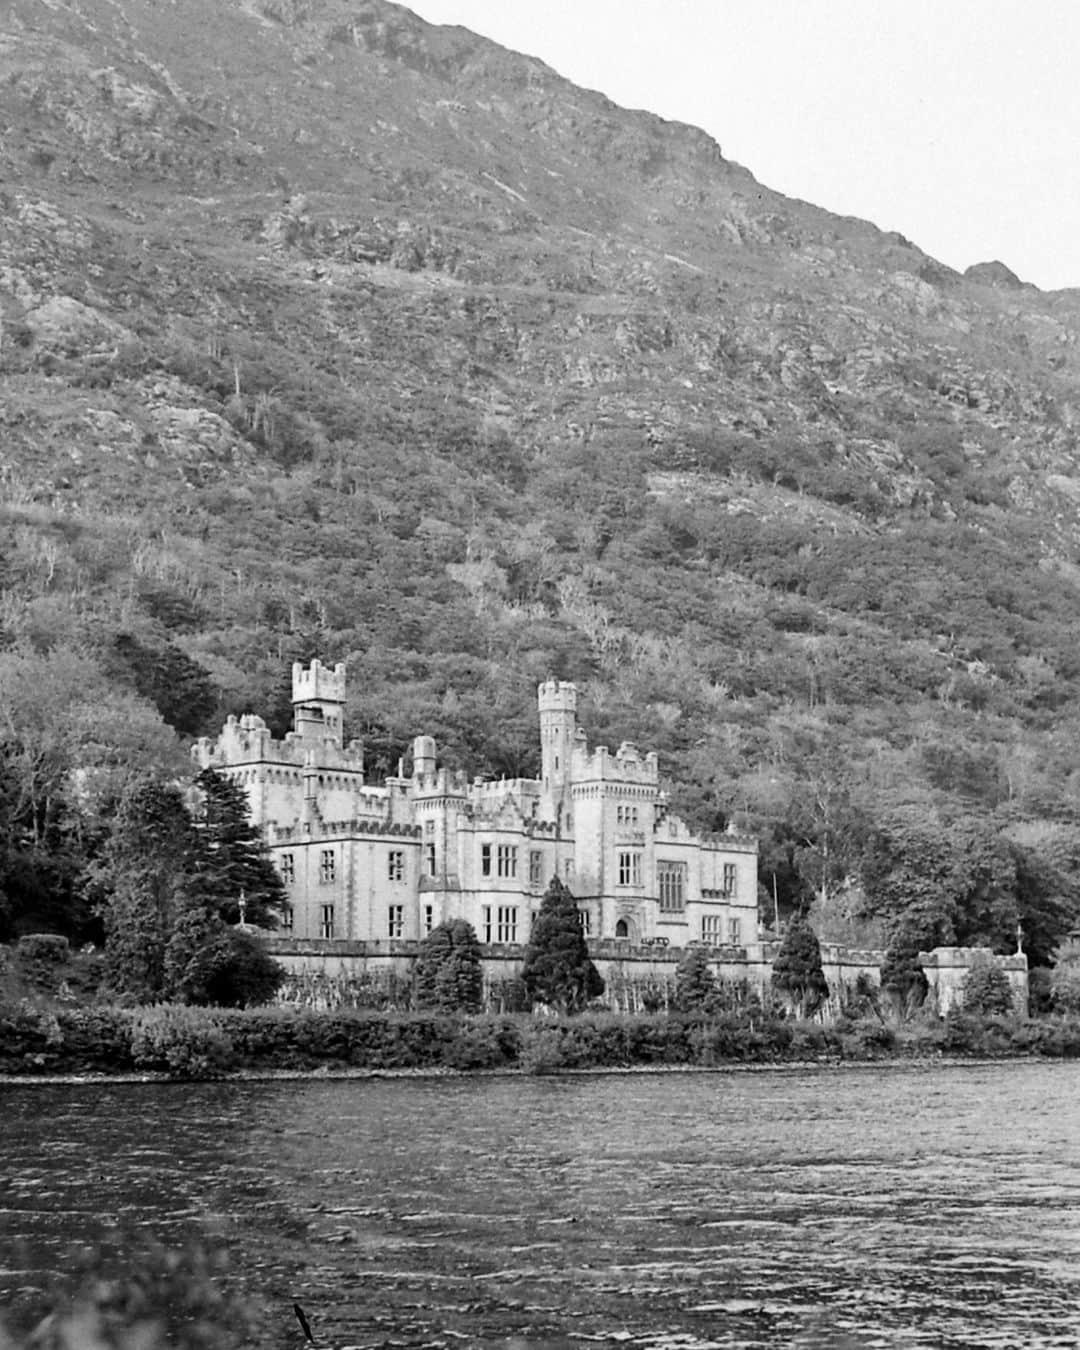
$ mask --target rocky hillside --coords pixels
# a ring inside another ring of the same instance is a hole
[[[394,764],[415,732],[433,730],[450,759],[481,773],[532,768],[534,682],[550,674],[579,681],[593,739],[632,737],[660,748],[683,810],[704,826],[733,816],[765,832],[823,812],[822,782],[874,819],[902,808],[979,819],[1024,838],[1070,837],[1080,809],[1076,754],[1080,668],[1073,635],[1080,541],[1080,292],[1041,293],[995,261],[956,274],[901,237],[769,191],[701,131],[619,108],[534,61],[459,29],[438,29],[381,0],[7,0],[0,36],[0,611],[8,662],[75,650],[117,696],[152,703],[181,737],[211,728],[225,712],[254,706],[281,724],[283,662],[313,653],[350,662],[353,725],[376,773]]]

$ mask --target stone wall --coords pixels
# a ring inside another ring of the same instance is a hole
[[[420,950],[420,942],[408,940],[313,941],[275,936],[267,939],[267,951],[285,967],[289,978],[281,1000],[328,1007],[340,1002],[367,1005],[397,1002],[411,985],[413,963]],[[590,954],[606,984],[606,999],[616,1011],[637,1012],[669,1006],[682,949],[608,939],[589,942]],[[772,965],[780,944],[710,947],[710,966],[718,981],[760,993],[769,989]],[[829,1020],[840,1013],[844,988],[853,986],[863,973],[876,985],[880,978],[881,952],[851,950],[823,944],[823,969],[830,986],[830,1000],[823,1014]],[[485,990],[490,1008],[505,1011],[513,1000],[513,984],[520,976],[525,951],[521,946],[490,944],[483,947]]]
[[[919,952],[918,958],[929,983],[928,1001],[942,1017],[952,1009],[963,1007],[963,984],[972,966],[986,959],[1005,972],[1012,990],[1014,1009],[1024,1017],[1028,1012],[1028,961],[1022,951],[1009,955],[996,955],[988,948],[938,947],[929,952]]]

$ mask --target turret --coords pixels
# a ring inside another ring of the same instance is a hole
[[[565,785],[569,778],[576,726],[576,685],[552,680],[538,685],[538,699],[542,760],[542,780],[545,788],[557,791]]]
[[[436,767],[436,744],[433,737],[425,735],[415,737],[413,744],[413,772],[415,778],[421,779],[435,773]]]
[[[343,721],[342,714],[345,697],[345,665],[339,662],[332,671],[315,658],[307,670],[299,663],[294,663],[292,677],[292,698],[295,731],[307,739],[328,740],[340,748],[343,743]]]

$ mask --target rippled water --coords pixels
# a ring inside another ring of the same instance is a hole
[[[548,1348],[611,1344],[691,1350],[712,1346],[1080,1346],[1080,1065],[1005,1064],[975,1067],[531,1078],[0,1087],[0,1306],[41,1277],[72,1237],[91,1235],[112,1217],[138,1221],[165,1239],[212,1221],[225,1230],[251,1287],[281,1303],[284,1346],[295,1342],[292,1299],[305,1306],[320,1346],[488,1346]],[[30,1242],[19,1262],[2,1260],[20,1235]]]

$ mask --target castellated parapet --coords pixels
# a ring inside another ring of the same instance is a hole
[[[294,704],[303,702],[343,704],[345,700],[346,680],[346,666],[339,662],[332,670],[315,658],[308,670],[300,663],[294,663],[292,669],[292,700]]]
[[[576,716],[577,700],[577,689],[573,683],[550,680],[538,685],[538,707],[541,718],[548,712],[569,713]]]
[[[611,754],[607,746],[597,746],[590,751],[583,736],[575,738],[572,761],[572,771],[575,784],[594,781],[613,783],[622,783],[659,788],[658,754],[652,751],[642,756],[635,745],[624,741],[615,754]]]

